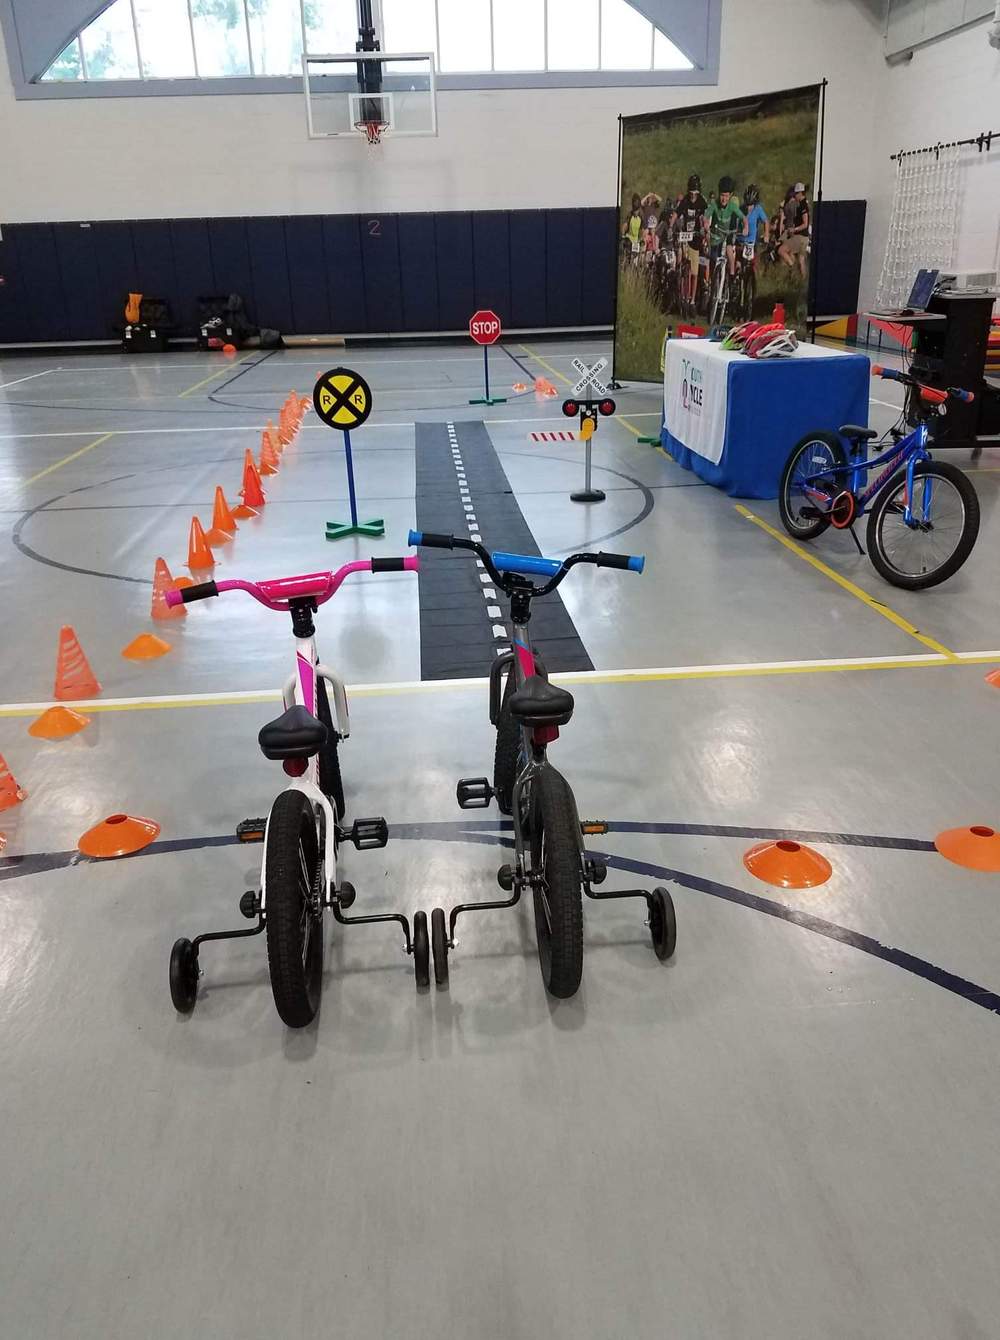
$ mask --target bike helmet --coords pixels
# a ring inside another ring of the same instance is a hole
[[[723,176],[719,181],[719,194],[727,193],[732,194],[735,189],[735,183],[731,177],[727,176]]]
[[[760,329],[760,323],[753,321],[748,321],[732,328],[727,334],[722,341],[721,347],[726,350],[737,351],[744,349],[747,341]]]
[[[700,192],[702,187],[701,177],[697,174],[691,174],[688,179],[687,186],[688,193],[695,192]]]
[[[745,189],[743,198],[745,206],[751,207],[759,202],[760,198],[760,192],[759,187],[755,184],[749,184]]]
[[[793,354],[798,344],[798,339],[794,330],[780,329],[775,332],[756,333],[747,346],[746,351],[750,357],[761,359],[787,357]]]

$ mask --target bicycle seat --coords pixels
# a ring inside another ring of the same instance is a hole
[[[266,758],[276,761],[291,758],[309,758],[316,754],[328,739],[328,728],[301,704],[295,704],[276,719],[261,728],[258,738],[261,749]]]
[[[863,441],[869,441],[875,439],[879,435],[877,430],[853,424],[847,424],[840,427],[839,431],[841,435],[849,439]]]
[[[508,707],[514,719],[528,726],[563,726],[570,720],[574,707],[573,694],[552,685],[538,675],[533,675],[526,680],[522,687],[515,691],[508,700]]]

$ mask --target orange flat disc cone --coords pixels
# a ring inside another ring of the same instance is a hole
[[[820,853],[795,841],[780,840],[760,843],[748,850],[744,856],[744,865],[756,878],[773,885],[784,888],[811,888],[825,883],[832,874],[832,866]]]
[[[122,650],[122,657],[133,660],[145,660],[156,659],[172,650],[171,644],[155,635],[146,633],[138,636]]]
[[[989,872],[1000,872],[1000,834],[988,826],[976,825],[970,827],[947,830],[936,836],[934,844],[938,852],[948,860],[966,868]]]
[[[173,584],[176,589],[184,589],[196,585],[192,578],[185,576],[180,576],[175,578]]]
[[[120,814],[113,814],[89,830],[79,839],[78,848],[83,855],[99,859],[115,858],[136,853],[152,843],[160,833],[160,825],[148,819]]]
[[[72,736],[89,724],[90,718],[72,709],[62,706],[55,706],[42,713],[28,728],[28,733],[34,737],[50,740],[59,740]]]
[[[261,515],[258,511],[244,504],[241,504],[232,510],[233,517],[239,520],[250,519]]]
[[[995,687],[1000,687],[1000,669],[989,672],[985,677],[985,682]]]

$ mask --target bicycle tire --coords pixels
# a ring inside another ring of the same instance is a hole
[[[711,283],[711,297],[709,323],[711,327],[721,324],[727,303],[728,273],[725,258],[717,267]]]
[[[514,689],[514,675],[511,669],[506,676],[496,731],[493,783],[494,794],[501,812],[508,816],[512,814],[514,785],[516,780],[521,746],[521,730],[519,724],[515,721],[506,705]]]
[[[929,460],[916,463],[914,478],[934,476],[949,482],[959,494],[964,510],[964,520],[959,540],[952,554],[938,567],[929,572],[915,575],[906,574],[893,567],[885,549],[883,527],[893,500],[905,477],[905,471],[897,472],[881,489],[872,506],[867,529],[868,552],[873,566],[886,581],[902,589],[915,590],[928,589],[950,578],[966,561],[977,539],[980,525],[980,506],[975,488],[964,472],[948,462]]]
[[[315,917],[307,902],[315,888],[320,859],[316,823],[311,801],[301,792],[289,789],[276,797],[269,819],[265,860],[266,892],[266,941],[271,985],[277,1012],[287,1027],[300,1028],[311,1022],[318,1010],[322,986],[323,938],[322,914]]]
[[[806,525],[795,518],[789,499],[792,477],[796,466],[804,452],[816,444],[821,444],[828,449],[838,468],[847,466],[847,456],[843,444],[836,434],[821,430],[806,434],[795,446],[787,459],[781,475],[778,498],[779,512],[783,526],[790,535],[799,540],[811,540],[823,533],[830,525],[829,517],[825,515],[819,516]]]
[[[574,797],[566,780],[553,768],[546,766],[534,780],[531,798],[531,850],[532,870],[543,875],[545,895],[536,887],[533,892],[536,935],[541,973],[547,991],[556,998],[572,997],[579,988],[583,971],[582,874],[578,817]]]
[[[329,704],[326,683],[322,676],[317,676],[316,686],[317,712],[318,719],[327,726],[328,734],[327,744],[320,750],[318,763],[319,789],[335,804],[337,821],[343,821],[346,812],[342,777],[338,749],[340,737],[336,730]]]

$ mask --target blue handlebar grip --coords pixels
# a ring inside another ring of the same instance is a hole
[[[536,575],[555,576],[563,566],[560,561],[531,556],[525,556],[495,551],[491,556],[494,565],[498,571],[516,572],[525,575]]]
[[[643,573],[645,561],[645,556],[631,556],[628,561],[628,569],[637,573]]]
[[[411,529],[408,534],[407,544],[410,546],[420,546],[423,538],[423,533]]]

